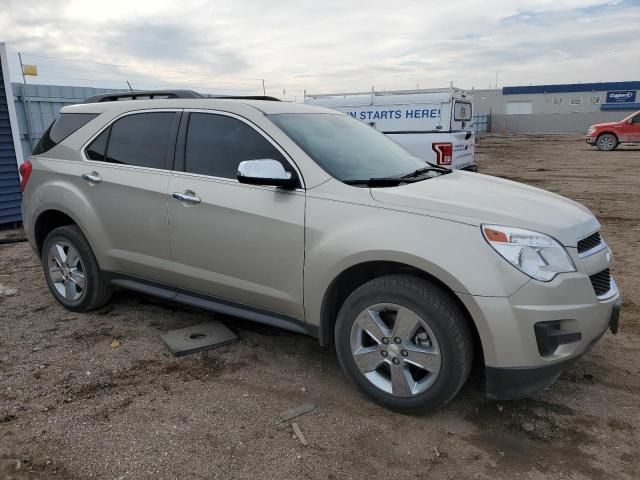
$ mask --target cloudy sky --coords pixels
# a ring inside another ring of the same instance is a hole
[[[416,1],[296,0],[265,1],[253,0],[108,0],[0,0],[0,40],[8,43],[13,78],[20,79],[16,53],[22,51],[24,63],[37,64],[41,76],[28,78],[29,82],[126,88],[126,79],[136,88],[191,87],[204,91],[260,93],[264,78],[267,93],[298,100],[304,88],[313,93],[362,90],[443,87],[453,81],[456,86],[483,88],[498,85],[517,85],[602,81],[640,80],[640,0],[482,0]]]

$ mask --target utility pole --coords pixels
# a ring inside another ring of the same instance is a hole
[[[497,90],[498,86],[498,76],[499,72],[497,70],[495,80],[495,87]]]
[[[262,80],[263,96],[266,96],[265,81],[263,78]]]
[[[127,79],[126,82],[128,86],[130,91],[133,91],[133,89],[129,81]]]
[[[27,99],[27,86],[26,77],[24,71],[24,67],[21,54],[22,53],[18,52],[19,61],[20,65],[23,82],[22,93],[22,102],[25,113],[25,117],[27,126],[27,130],[28,140],[32,152],[35,146],[33,141],[34,137],[32,127],[32,122],[29,104],[29,102]]]

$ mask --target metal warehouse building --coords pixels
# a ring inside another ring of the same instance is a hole
[[[474,90],[474,114],[491,114],[491,131],[495,133],[586,133],[587,128],[592,124],[619,120],[633,111],[640,110],[640,80],[627,82],[613,82],[505,87],[493,90]]]

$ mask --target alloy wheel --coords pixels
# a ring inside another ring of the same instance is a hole
[[[60,296],[66,300],[72,302],[76,302],[83,296],[86,289],[86,277],[84,265],[77,251],[70,243],[60,240],[52,244],[49,250],[47,259],[50,279],[53,286]]]
[[[358,369],[374,386],[394,396],[403,397],[410,397],[424,393],[435,383],[441,368],[441,357],[439,345],[436,336],[425,320],[411,310],[398,304],[386,303],[371,306],[362,311],[356,318],[352,326],[350,342],[353,359]]]

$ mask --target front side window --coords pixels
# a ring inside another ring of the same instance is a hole
[[[373,178],[400,176],[428,166],[424,161],[416,157],[401,146],[381,133],[359,121],[347,115],[319,113],[321,114],[277,114],[268,116],[281,129],[323,169],[335,178],[342,181]]]
[[[34,155],[42,154],[51,149],[99,115],[92,113],[63,113],[58,116],[43,135],[33,151]]]
[[[640,124],[640,113],[639,113],[634,116],[636,117],[633,117],[632,122],[634,124]]]
[[[114,122],[112,126],[95,139],[86,151],[88,158],[113,163],[162,169],[166,169],[170,147],[173,143],[174,124],[177,116],[175,112],[151,112],[128,115]],[[105,154],[103,144],[107,142],[108,134],[108,143]]]
[[[230,117],[221,115],[201,113],[190,113],[185,150],[185,172],[225,178],[236,178],[239,163],[246,160],[271,159],[279,161],[289,170],[289,166],[282,155],[270,142],[253,128],[240,120]]]

